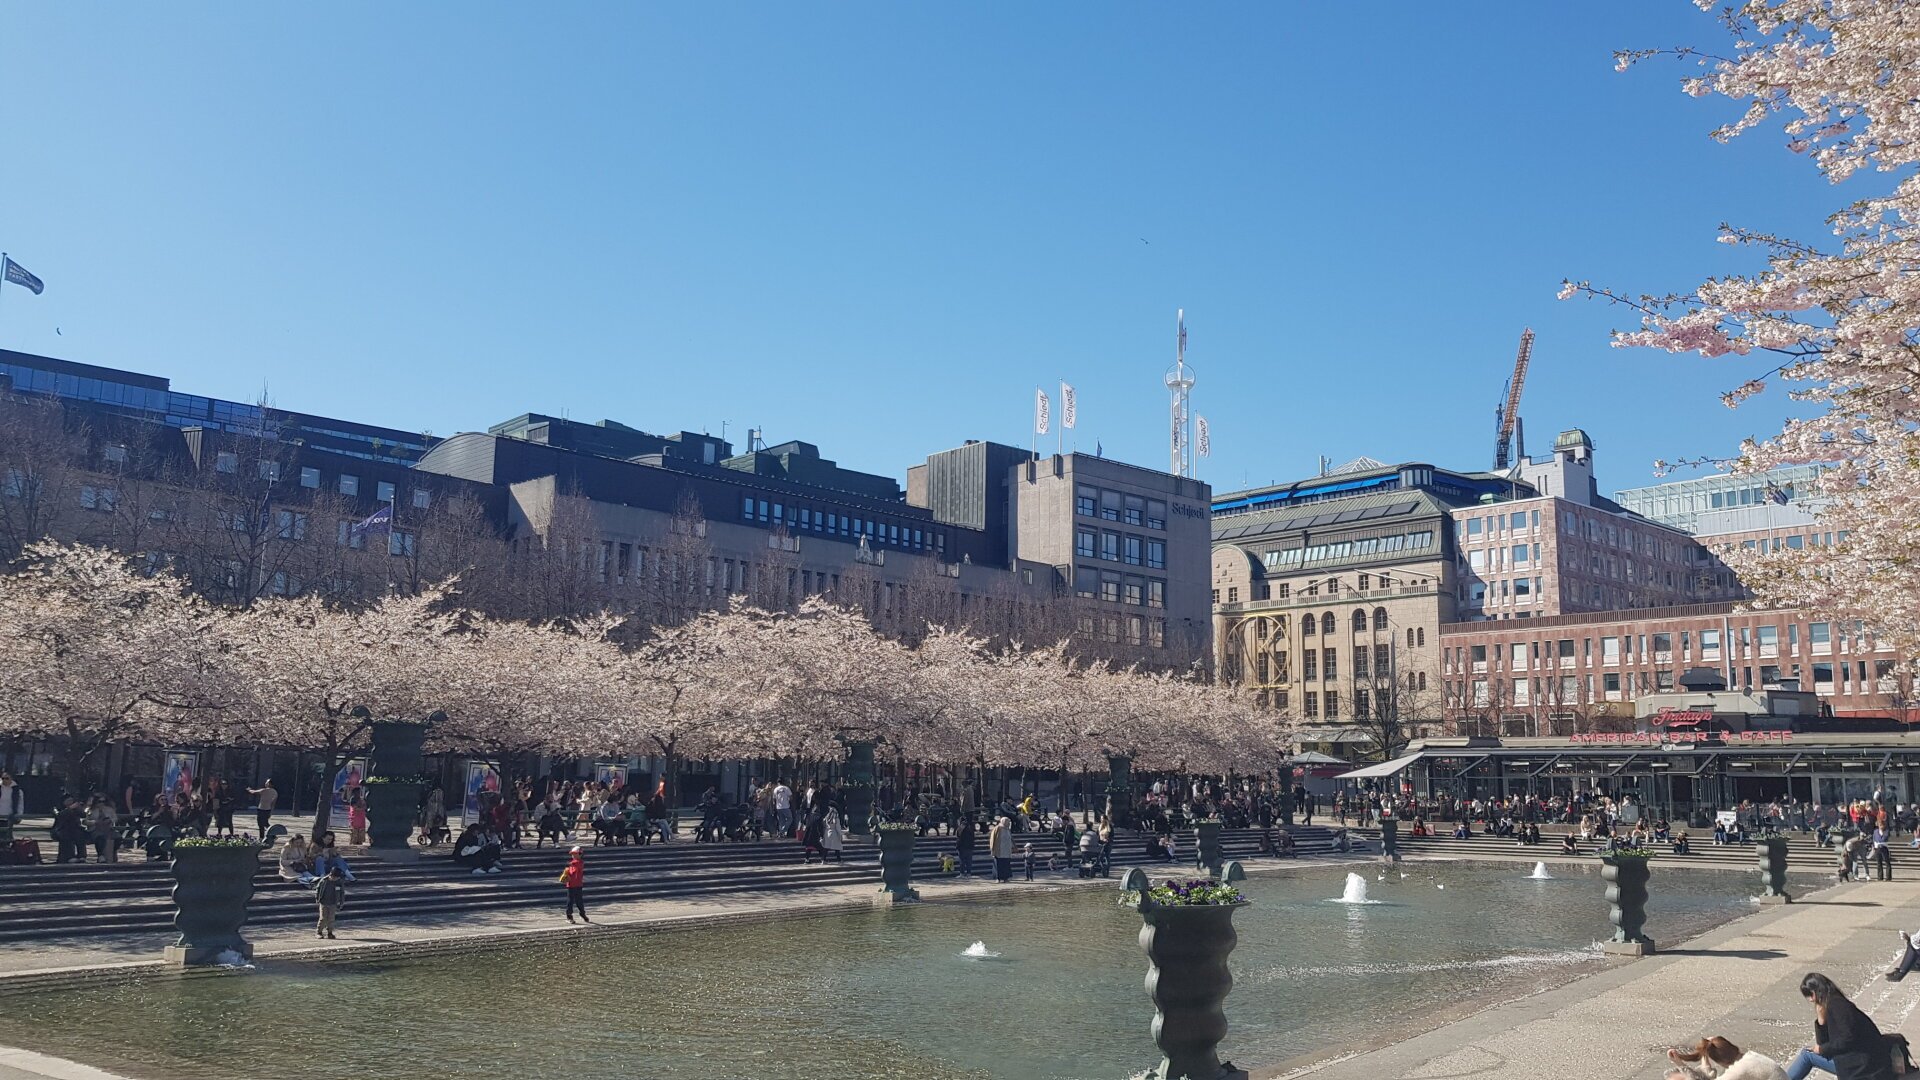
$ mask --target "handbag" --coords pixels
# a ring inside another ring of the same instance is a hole
[[[559,875],[556,882],[564,887],[567,883],[567,874],[564,869]]]

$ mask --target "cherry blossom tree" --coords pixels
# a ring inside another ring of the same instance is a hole
[[[1847,538],[1834,545],[1776,552],[1734,550],[1728,559],[1765,605],[1803,605],[1833,617],[1861,617],[1905,658],[1920,654],[1920,574],[1914,573],[1914,522],[1920,521],[1920,281],[1920,175],[1920,24],[1904,0],[1743,0],[1721,12],[1730,47],[1718,53],[1694,49],[1632,51],[1616,54],[1621,70],[1655,57],[1677,58],[1698,68],[1681,86],[1693,96],[1722,96],[1745,105],[1739,117],[1711,133],[1722,142],[1780,120],[1787,150],[1804,156],[1834,184],[1867,170],[1888,176],[1828,219],[1832,238],[1821,244],[1723,224],[1721,242],[1756,251],[1764,264],[1751,273],[1711,279],[1687,292],[1638,297],[1580,282],[1566,282],[1561,297],[1588,295],[1624,305],[1640,314],[1641,327],[1613,335],[1617,347],[1649,347],[1731,360],[1747,375],[1724,398],[1730,408],[1780,382],[1806,411],[1777,434],[1743,443],[1733,467],[1750,473],[1797,462],[1829,465],[1818,482],[1823,530]]]
[[[0,729],[16,737],[54,738],[62,744],[68,791],[78,794],[93,785],[97,755],[116,741],[138,737],[162,741],[201,741],[215,733],[222,711],[234,701],[221,646],[227,616],[187,593],[183,583],[170,575],[141,575],[122,554],[100,549],[43,542],[27,546],[20,570],[0,579]]]

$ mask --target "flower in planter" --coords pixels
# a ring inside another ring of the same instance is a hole
[[[1150,887],[1145,894],[1147,904],[1153,906],[1227,906],[1248,903],[1247,899],[1237,887],[1210,879],[1189,879],[1184,881],[1169,879]],[[1121,902],[1133,907],[1141,904],[1141,895],[1137,890],[1126,893]]]
[[[178,839],[172,845],[175,850],[202,848],[218,848],[225,849],[257,847],[261,846],[251,834],[243,833],[233,837],[205,837],[191,836]]]

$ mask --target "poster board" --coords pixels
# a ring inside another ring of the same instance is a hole
[[[166,751],[164,761],[164,787],[169,801],[190,794],[200,780],[198,752],[186,751]]]
[[[497,797],[501,790],[500,774],[493,762],[469,761],[466,765],[462,819],[463,826],[479,821],[485,795],[489,793]]]
[[[348,812],[346,801],[346,793],[349,788],[362,784],[368,775],[368,760],[362,756],[347,760],[332,778],[331,789],[330,820],[337,822],[344,821]]]
[[[624,788],[627,782],[627,770],[625,765],[620,763],[599,763],[594,766],[594,778],[597,783],[604,784],[611,788],[616,784]]]

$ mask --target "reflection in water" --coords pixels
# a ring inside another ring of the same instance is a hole
[[[1137,915],[1116,903],[1118,889],[1009,890],[995,901],[927,903],[852,915],[608,939],[589,934],[467,955],[318,966],[267,962],[243,976],[129,982],[5,999],[0,1040],[157,1080],[305,1080],[316,1075],[408,1080],[427,1074],[615,1080],[634,1076],[955,1080],[1060,1080],[1125,1075],[1154,1063]],[[1237,1062],[1267,1062],[1380,1037],[1380,1017],[1402,1022],[1459,998],[1461,969],[1473,969],[1476,994],[1516,993],[1561,983],[1588,961],[1584,948],[1605,929],[1607,906],[1596,877],[1576,878],[1553,890],[1525,887],[1510,865],[1447,864],[1414,880],[1376,882],[1368,903],[1327,904],[1347,883],[1344,865],[1253,877],[1242,886],[1255,903],[1234,916],[1239,935],[1227,1048]],[[1746,875],[1657,872],[1648,925],[1661,940],[1678,940],[1749,909]],[[997,951],[1020,962],[988,962]]]

